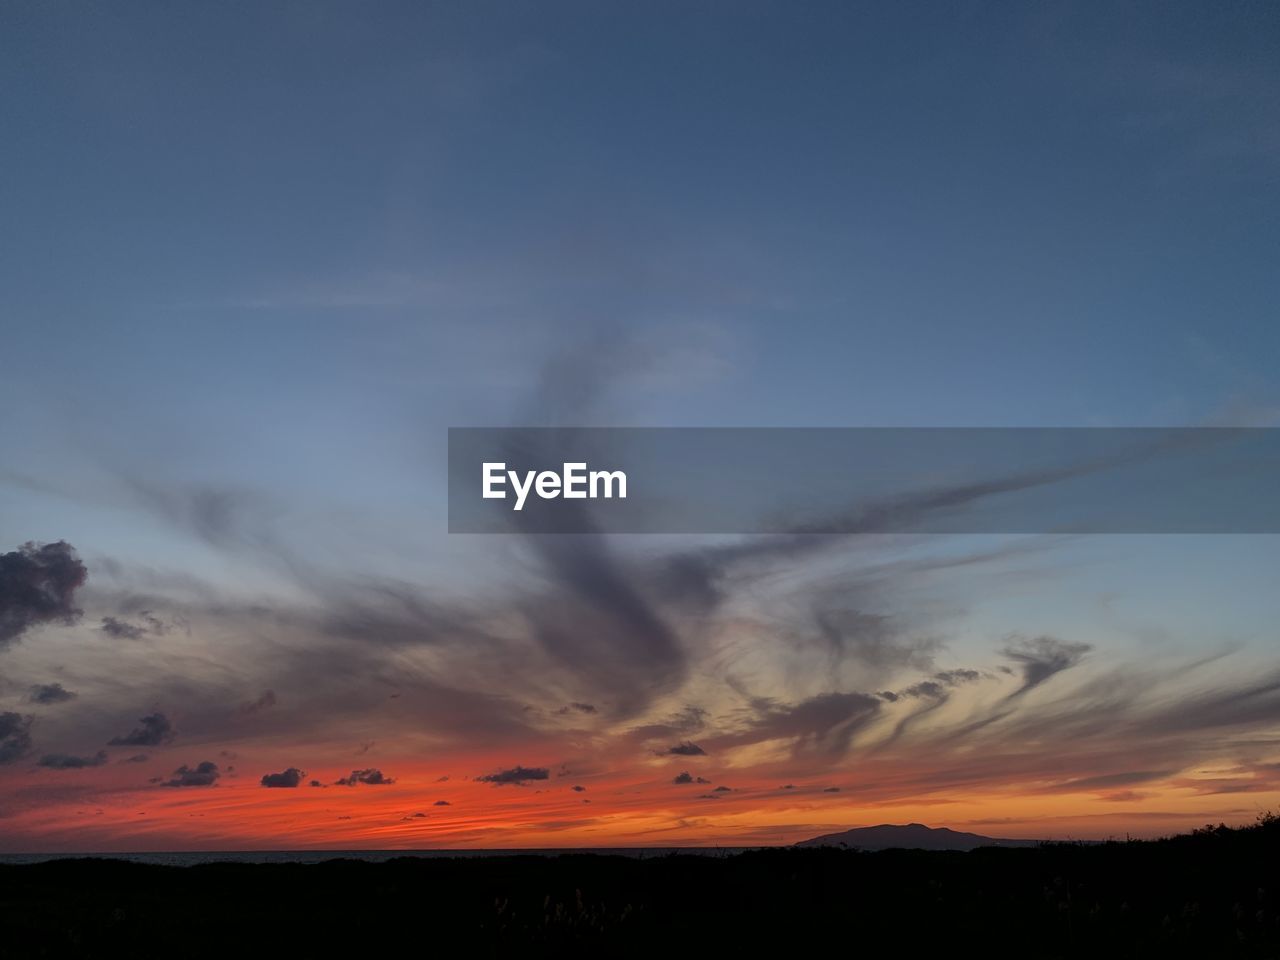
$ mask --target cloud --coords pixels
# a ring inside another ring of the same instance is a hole
[[[923,698],[936,699],[946,696],[946,690],[942,684],[933,680],[921,681],[906,688],[893,699],[900,697],[911,698]]]
[[[780,704],[770,698],[758,698],[753,701],[754,719],[738,731],[711,738],[710,743],[717,748],[739,747],[771,740],[789,741],[794,754],[815,753],[837,758],[847,752],[854,736],[867,727],[880,715],[884,702],[877,696],[856,691],[820,694],[792,704]]]
[[[594,714],[598,712],[596,707],[593,704],[574,701],[560,708],[555,712],[559,715],[566,715],[572,712],[576,712],[584,714]]]
[[[524,613],[533,637],[548,656],[604,697],[617,717],[635,716],[647,707],[658,694],[680,687],[689,667],[683,642],[654,599],[662,594],[643,569],[621,557],[600,532],[585,501],[565,501],[557,514],[556,533],[539,526],[547,521],[536,511],[512,512],[510,519],[549,580],[544,595],[524,604]],[[626,335],[613,330],[598,330],[546,360],[534,392],[522,415],[528,423],[546,426],[583,423],[582,417],[601,400],[606,390],[642,364],[642,354]],[[540,450],[510,451],[512,461],[536,458]],[[573,458],[591,462],[585,452],[578,449]]]
[[[443,800],[438,800],[433,803],[433,806],[447,806],[451,805],[449,801]]]
[[[251,550],[278,555],[278,547],[268,534],[270,506],[264,499],[242,489],[209,485],[177,489],[167,489],[153,484],[149,479],[125,473],[120,476],[142,507],[178,528],[191,532],[212,547],[243,552]]]
[[[830,793],[837,793],[841,791],[841,787],[829,787],[825,788],[823,792]]]
[[[739,652],[743,673],[767,695],[736,702],[713,683],[678,688],[632,719],[629,711],[651,703],[647,672],[629,672],[630,641],[615,612],[594,612],[596,592],[566,589],[551,562],[532,569],[541,579],[528,588],[480,598],[468,609],[435,603],[417,588],[394,584],[336,584],[327,577],[298,578],[318,601],[308,610],[291,602],[254,599],[252,605],[216,596],[195,608],[176,609],[197,618],[200,646],[160,644],[139,649],[98,641],[98,649],[126,656],[157,656],[154,670],[117,672],[121,683],[137,681],[120,702],[183,707],[176,719],[189,742],[223,744],[227,735],[252,737],[264,726],[272,737],[296,731],[316,732],[315,743],[330,743],[334,756],[349,755],[355,740],[373,726],[343,723],[351,715],[393,724],[377,735],[388,745],[407,731],[429,729],[460,749],[440,756],[479,756],[496,757],[574,757],[572,777],[592,776],[601,760],[665,752],[687,758],[765,743],[730,759],[744,769],[759,756],[767,766],[743,779],[766,783],[790,774],[804,778],[805,794],[838,777],[836,762],[868,733],[878,735],[903,715],[941,701],[953,685],[979,678],[979,671],[943,671],[863,678],[862,671],[831,674],[822,644],[842,650],[851,661],[885,670],[927,662],[932,650],[927,644],[898,644],[899,628],[891,618],[864,612],[880,605],[860,589],[853,605],[811,605],[803,595],[794,625],[815,644],[800,660],[780,663],[793,652],[785,645],[753,651],[721,646],[721,637],[746,645],[732,630],[736,606],[702,636],[702,612],[775,562],[787,590],[803,575],[788,548],[723,563],[708,594],[671,597],[653,585],[683,558],[636,561],[624,553],[619,539],[614,572],[657,613],[692,664],[723,664]],[[1090,718],[1072,704],[1042,704],[1057,682],[1020,702],[1004,704],[1011,721],[973,736],[962,746],[974,748],[972,782],[998,783],[1010,772],[1027,777],[1046,764],[1022,748],[1030,742],[1051,758],[1070,737],[1022,738],[1017,733],[1063,719],[1063,728],[1075,731]],[[938,734],[985,712],[991,702],[977,696],[934,715],[940,722],[918,725],[922,750],[868,758],[868,775],[843,789],[860,797],[863,789],[906,796],[930,790],[932,773],[938,782],[967,775]],[[1234,699],[1198,696],[1194,689],[1168,691],[1168,702],[1177,702],[1191,718],[1216,719],[1245,729],[1273,709],[1278,697],[1262,692]],[[568,656],[569,648],[532,644],[525,624],[579,631],[571,641],[590,649],[598,628],[616,639],[579,662]],[[1094,715],[1167,730],[1180,721],[1174,715],[1156,715],[1166,693],[1157,698],[1131,697],[1123,707]],[[246,698],[245,713],[272,705],[257,691],[281,691],[281,704],[248,723],[234,724],[236,705]],[[1080,765],[1032,783],[1118,769],[1114,758],[1104,758],[1096,770]],[[787,751],[826,754],[814,763],[768,766]],[[591,614],[579,624],[552,609],[564,598]],[[220,643],[221,664],[196,662],[206,637]],[[664,720],[665,705],[689,698],[705,703]],[[641,687],[616,713],[613,692],[621,683]],[[509,776],[520,767],[477,778],[492,784],[526,782]],[[889,694],[857,693],[884,685],[894,689],[893,697],[913,701],[889,707]],[[450,639],[456,625],[469,637],[484,637],[478,646]],[[587,723],[593,737],[580,743],[567,729]],[[1025,688],[1033,672],[1029,661],[1014,659]],[[150,607],[112,603],[101,609],[134,611]],[[831,636],[814,629],[815,616],[821,616]],[[156,606],[167,622],[176,608]],[[388,703],[387,690],[403,691],[403,697]],[[1045,653],[1016,646],[1019,656]],[[1010,678],[999,695],[1019,685]],[[92,687],[96,699],[110,684]],[[673,749],[688,743],[698,754]],[[1142,762],[1166,766],[1165,757]],[[681,659],[670,675],[679,680]],[[1136,736],[1116,744],[1129,748]],[[94,565],[94,590],[101,575]]]
[[[74,592],[85,583],[88,572],[72,547],[64,541],[46,544],[27,543],[16,550],[0,555],[0,650],[6,648],[34,626],[50,623],[73,624],[83,613],[74,604]]]
[[[27,755],[32,747],[32,739],[29,732],[33,717],[23,716],[13,712],[2,712],[0,716],[0,764],[11,763]]]
[[[101,751],[90,757],[61,754],[45,754],[38,761],[39,766],[57,770],[72,769],[101,766],[107,762],[108,757],[106,751]]]
[[[893,703],[905,700],[926,701],[899,719],[890,736],[877,745],[877,749],[882,749],[896,742],[913,726],[940,709],[950,700],[951,688],[980,680],[984,676],[981,672],[969,669],[954,669],[935,673],[932,678],[915,683],[898,692],[884,691],[877,695],[884,700]]]
[[[140,718],[139,725],[126,735],[115,737],[108,741],[108,745],[119,746],[156,746],[172,740],[176,733],[171,723],[163,713],[158,712]]]
[[[203,761],[193,768],[186,765],[181,766],[174,771],[174,776],[162,785],[170,787],[196,787],[213,786],[220,777],[219,769],[216,763],[209,761]]]
[[[934,679],[947,686],[957,686],[964,683],[976,682],[982,678],[982,672],[971,669],[955,669],[940,671],[934,675]]]
[[[683,771],[673,778],[672,783],[677,785],[692,784],[707,784],[711,782],[700,776],[694,777],[689,771]]]
[[[897,624],[888,616],[849,608],[840,602],[841,593],[831,595],[822,592],[816,599],[818,606],[814,613],[814,620],[819,634],[838,662],[849,659],[876,671],[888,671],[901,668],[928,669],[932,664],[932,658],[940,646],[940,642],[930,638],[909,638],[901,636]]]
[[[713,792],[719,793],[726,792],[731,792],[731,788],[725,785],[721,785],[714,788]]]
[[[138,622],[132,623],[125,619],[115,616],[103,617],[100,622],[100,631],[114,638],[130,640],[137,640],[150,635],[159,636],[168,632],[168,627],[149,610],[142,610],[137,614]]]
[[[250,715],[275,706],[277,702],[277,698],[275,692],[270,689],[266,689],[256,700],[243,702],[238,709],[238,712],[245,715]]]
[[[480,776],[475,779],[481,782],[485,782],[497,785],[521,785],[530,781],[541,781],[549,779],[549,770],[545,768],[528,768],[518,765],[512,768],[500,770],[494,773]]]
[[[327,786],[319,780],[313,779],[308,783],[309,787],[316,788],[322,788]]]
[[[1124,790],[1105,794],[1100,794],[1099,799],[1108,802],[1125,803],[1132,802],[1136,802],[1148,799],[1152,794],[1139,791]]]
[[[140,763],[147,762],[150,757],[146,754],[134,754],[117,762],[121,763]]]
[[[130,624],[115,617],[109,616],[101,619],[100,626],[101,632],[113,637],[127,639],[139,639],[145,635],[145,630],[140,627]]]
[[[1174,770],[1161,770],[1157,771],[1129,771],[1078,778],[1061,782],[1055,785],[1054,789],[1060,791],[1081,790],[1127,786],[1164,779],[1178,772]]]
[[[575,792],[585,792],[587,788],[581,785],[574,785],[570,788]]]
[[[579,536],[542,533],[528,528],[526,540],[553,581],[546,594],[526,604],[524,612],[534,639],[555,662],[606,697],[617,717],[639,714],[659,693],[679,687],[687,667],[683,644],[650,598],[642,574],[616,555],[583,512]],[[512,514],[528,527],[537,522],[532,514]]]
[[[706,756],[706,750],[690,741],[684,741],[663,751],[663,755],[680,756]]]
[[[1049,636],[1041,636],[1036,638],[1020,640],[1010,644],[1002,651],[1003,655],[1021,666],[1023,684],[1009,696],[1019,696],[1039,685],[1058,673],[1075,666],[1092,647],[1088,643],[1062,641]]]
[[[28,700],[33,703],[43,705],[50,705],[68,701],[76,698],[78,694],[67,690],[59,683],[50,683],[52,684],[35,685],[30,688]]]
[[[265,774],[260,780],[262,787],[275,788],[295,788],[299,786],[305,776],[305,772],[295,767],[291,767],[281,772]]]
[[[360,770],[354,770],[347,776],[336,781],[336,785],[354,786],[358,784],[364,784],[373,786],[394,784],[395,780],[384,775],[381,770],[374,768],[368,768]]]

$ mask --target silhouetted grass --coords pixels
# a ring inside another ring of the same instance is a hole
[[[982,849],[969,853],[779,848],[720,857],[677,855],[641,859],[587,854],[451,859],[398,858],[381,864],[339,859],[319,864],[212,864],[172,868],[95,858],[0,867],[0,956],[136,957],[334,953],[425,955],[460,948],[469,955],[648,956],[810,950],[855,957],[888,951],[908,957],[964,948],[997,957],[1280,957],[1280,820],[1270,815],[1248,828],[1210,827],[1163,841]]]

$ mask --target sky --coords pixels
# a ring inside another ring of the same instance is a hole
[[[458,426],[1272,426],[1280,413],[1277,230],[1280,214],[1280,10],[1269,4],[323,3],[106,5],[12,2],[0,9],[0,779],[0,851],[731,845],[785,843],[855,825],[916,821],[1004,837],[1154,836],[1212,821],[1245,822],[1280,804],[1280,675],[1275,536],[914,536],[778,537],[451,535],[446,532],[446,429]]]

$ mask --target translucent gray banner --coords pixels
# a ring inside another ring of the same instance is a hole
[[[1271,428],[453,428],[449,430],[449,532],[457,533],[577,534],[582,533],[820,534],[865,533],[1280,533],[1280,430]]]

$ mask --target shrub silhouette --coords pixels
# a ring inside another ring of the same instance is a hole
[[[683,956],[697,953],[829,951],[921,955],[967,950],[993,957],[1280,957],[1280,917],[1276,897],[1280,848],[1280,817],[1269,812],[1241,829],[1212,824],[1165,840],[1048,844],[1027,848],[982,848],[968,853],[890,850],[871,853],[833,848],[775,848],[720,855],[675,854],[634,857],[586,853],[472,858],[397,858],[379,863],[347,859],[317,863],[219,863],[174,868],[96,858],[0,866],[0,956],[193,956],[315,952],[461,949],[478,956]]]

